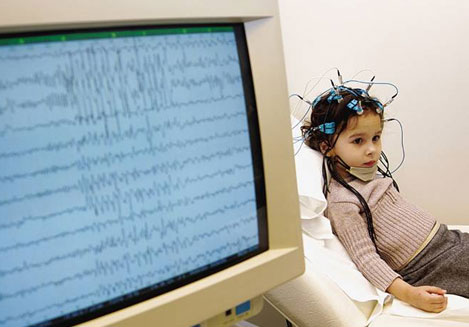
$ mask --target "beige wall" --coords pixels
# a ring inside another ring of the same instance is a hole
[[[395,175],[403,193],[410,200],[434,214],[441,222],[455,224],[469,224],[468,199],[469,176],[466,171],[469,166],[469,104],[465,99],[469,89],[469,21],[469,2],[465,0],[436,0],[416,1],[402,0],[386,1],[364,0],[337,1],[321,0],[279,0],[289,93],[302,93],[307,81],[332,67],[338,67],[344,77],[349,78],[362,69],[372,69],[376,75],[376,80],[391,81],[399,87],[400,94],[389,108],[387,117],[397,117],[404,125],[405,147],[407,155],[404,165]],[[385,151],[395,167],[400,160],[399,130],[397,125],[388,125],[384,141]],[[379,97],[388,93],[375,87]]]

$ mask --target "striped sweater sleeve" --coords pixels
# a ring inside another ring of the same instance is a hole
[[[368,234],[367,225],[364,219],[360,214],[360,209],[356,204],[350,203],[334,203],[329,206],[327,213],[333,228],[339,239],[346,249],[351,258],[359,270],[374,286],[383,291],[385,291],[395,279],[400,277],[378,254],[372,241]]]

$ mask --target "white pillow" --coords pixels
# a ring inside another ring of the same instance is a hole
[[[329,239],[333,237],[332,231],[329,220],[323,217],[322,214],[328,204],[322,191],[323,187],[322,165],[323,159],[322,154],[306,146],[301,139],[301,132],[300,128],[302,124],[295,118],[291,116],[293,138],[294,142],[295,160],[298,192],[300,205],[300,214],[302,221],[302,227],[304,232],[316,239]]]

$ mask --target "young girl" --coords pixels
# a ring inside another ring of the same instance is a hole
[[[325,182],[325,191],[328,202],[326,214],[330,221],[334,231],[363,275],[376,287],[393,295],[397,298],[425,311],[440,312],[446,308],[447,304],[446,292],[463,296],[469,299],[469,234],[447,229],[445,225],[438,223],[431,215],[406,201],[399,193],[397,186],[388,170],[383,172],[377,165],[382,154],[381,141],[383,126],[383,104],[363,90],[341,86],[333,88],[313,101],[310,121],[301,127],[307,146],[324,154],[323,174],[326,178],[326,165],[331,175],[329,183]],[[376,175],[378,169],[382,175]]]

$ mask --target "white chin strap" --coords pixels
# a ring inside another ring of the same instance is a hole
[[[369,167],[351,167],[346,170],[353,176],[365,182],[371,181],[375,178],[378,168],[377,164],[373,165],[375,166]]]

